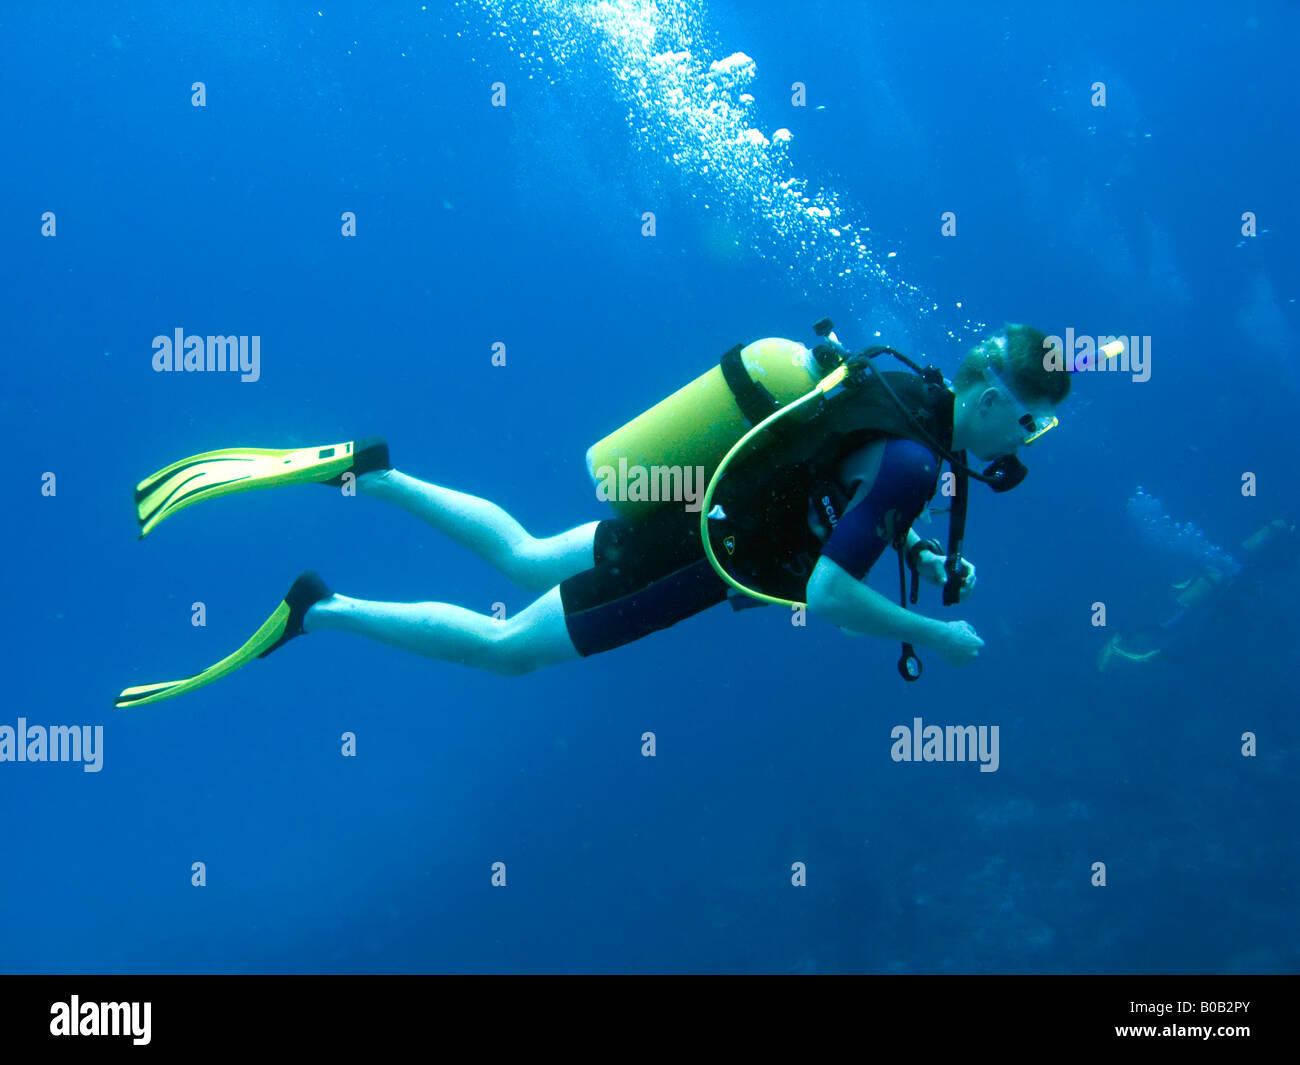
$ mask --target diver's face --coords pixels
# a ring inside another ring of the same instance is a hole
[[[990,462],[1002,457],[1014,455],[1023,443],[1027,432],[1019,419],[1025,408],[999,388],[977,385],[971,387],[958,399],[954,415],[954,446],[960,450],[966,450],[981,460]],[[1053,414],[1056,407],[1049,404],[1037,404],[1027,409],[1038,419]]]

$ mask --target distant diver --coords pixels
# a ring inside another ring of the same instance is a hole
[[[981,481],[998,493],[1016,487],[1028,472],[1015,453],[1059,424],[1054,412],[1070,392],[1070,372],[1059,369],[1045,333],[1012,323],[968,351],[952,382],[885,346],[849,353],[823,319],[815,348],[774,337],[734,347],[708,372],[589,449],[587,467],[616,516],[537,539],[494,503],[413,478],[393,468],[382,437],[294,451],[239,448],[208,452],[173,464],[143,480],[134,492],[141,538],[165,519],[194,503],[243,490],[304,483],[347,485],[413,513],[541,597],[515,616],[501,620],[446,603],[376,603],[335,594],[310,570],[296,580],[277,609],[243,647],[208,669],[187,679],[129,687],[114,705],[132,708],[195,690],[307,633],[337,628],[432,658],[513,676],[620,647],[729,599],[734,608],[773,603],[806,610],[852,634],[885,637],[903,643],[898,669],[905,680],[918,679],[922,665],[912,645],[927,646],[953,666],[972,662],[984,643],[966,621],[941,622],[909,611],[905,571],[911,571],[910,603],[917,602],[919,576],[943,588],[944,605],[954,605],[975,587],[975,567],[962,556],[969,479]],[[944,461],[951,471],[943,493],[950,498],[948,548],[911,529],[937,491]],[[892,545],[899,555],[900,606],[862,583],[875,562]],[[881,371],[874,362],[882,353],[896,357],[907,370]],[[692,469],[708,490],[682,495]],[[990,464],[980,473],[967,465],[967,451]]]
[[[1212,555],[1207,551],[1199,573],[1172,586],[1175,595],[1163,618],[1147,627],[1113,636],[1099,652],[1096,662],[1099,671],[1106,672],[1121,666],[1143,665],[1157,660],[1164,661],[1205,648],[1209,630],[1266,575],[1294,565],[1297,558],[1297,530],[1295,525],[1276,518],[1258,529],[1241,544],[1239,561],[1215,549]]]

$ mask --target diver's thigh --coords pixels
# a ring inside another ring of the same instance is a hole
[[[534,575],[535,587],[549,589],[558,585],[567,578],[591,568],[595,563],[594,543],[598,522],[593,521],[548,538],[535,539],[523,549]]]
[[[581,658],[569,635],[560,589],[557,585],[508,622],[507,653],[516,664],[532,670]]]

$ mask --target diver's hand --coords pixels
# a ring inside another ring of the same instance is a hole
[[[918,568],[922,575],[928,582],[943,587],[947,581],[947,575],[945,567],[945,556],[923,549],[918,556]],[[959,601],[964,600],[974,588],[976,581],[976,570],[974,565],[963,557],[961,561],[964,572],[963,582],[958,590]]]
[[[967,665],[974,661],[984,643],[969,623],[964,621],[940,623],[940,628],[936,637],[930,644],[947,663],[954,666]]]

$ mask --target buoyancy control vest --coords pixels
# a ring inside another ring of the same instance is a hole
[[[1028,471],[1013,454],[1000,457],[980,473],[967,466],[965,451],[953,451],[953,397],[940,370],[920,367],[893,348],[874,346],[852,354],[841,345],[828,318],[813,326],[823,341],[810,351],[795,342],[773,338],[731,348],[716,367],[591,447],[586,462],[600,494],[627,517],[669,500],[651,493],[604,494],[634,467],[644,490],[647,470],[682,471],[664,460],[695,464],[710,477],[700,515],[701,545],[713,568],[734,589],[754,599],[803,607],[806,583],[827,536],[822,516],[832,525],[849,500],[847,488],[836,481],[836,467],[849,452],[886,435],[913,440],[925,446],[937,460],[947,460],[953,476],[943,603],[956,604],[967,573],[962,559],[969,478],[979,480],[1000,494],[1020,484]],[[907,529],[896,530],[901,606],[918,601],[918,544],[904,552]],[[922,664],[906,641],[897,668],[905,680],[919,680]],[[879,371],[872,360],[886,352],[903,362],[913,373]],[[905,558],[913,573],[910,598],[905,588]],[[925,542],[937,555],[944,550],[936,541]]]
[[[940,384],[910,372],[882,372],[885,383],[872,376],[828,399],[812,417],[771,435],[773,439],[752,445],[752,451],[732,463],[718,483],[712,502],[722,509],[709,522],[712,545],[719,559],[742,583],[787,600],[804,601],[807,580],[833,527],[851,499],[853,486],[840,483],[836,470],[847,455],[873,441],[891,436],[916,441],[932,453],[936,474],[930,497],[935,493],[944,456],[935,443],[950,451],[952,440],[953,394]],[[897,536],[905,538],[908,529],[900,529]],[[907,407],[900,410],[894,395]]]

